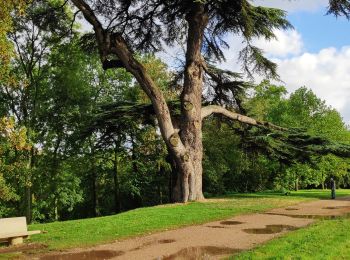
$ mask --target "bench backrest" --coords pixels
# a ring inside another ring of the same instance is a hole
[[[26,232],[27,230],[26,218],[24,217],[15,217],[13,218],[1,218],[0,221],[0,235],[2,234]]]

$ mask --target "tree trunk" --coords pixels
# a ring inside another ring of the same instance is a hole
[[[53,154],[52,171],[52,175],[51,179],[54,185],[53,187],[55,199],[54,197],[54,213],[55,221],[58,221],[59,219],[58,202],[59,194],[56,193],[59,187],[57,186],[59,185],[57,180],[58,178],[58,174],[60,162],[59,163],[58,152],[60,145],[62,137],[58,134]]]
[[[114,167],[114,190],[115,208],[115,212],[118,213],[121,211],[120,193],[119,184],[118,167],[118,158],[117,143],[116,146],[115,150]]]
[[[25,213],[27,222],[29,225],[32,221],[32,189],[31,191],[32,183],[32,169],[34,165],[34,148],[32,147],[29,153],[29,156],[27,166],[27,172],[25,178]]]
[[[93,148],[93,143],[90,138],[89,143],[90,141],[91,153],[91,172],[92,198],[92,212],[94,217],[95,217],[99,216],[98,195],[97,196],[98,190],[98,182],[96,165],[95,150],[94,146]]]
[[[138,172],[137,160],[136,151],[136,135],[134,131],[133,130],[130,132],[131,146],[131,151],[132,167],[133,171],[136,176]]]
[[[186,17],[188,24],[188,34],[186,60],[186,65],[184,75],[184,87],[181,96],[181,106],[182,114],[180,138],[186,148],[186,152],[183,158],[177,158],[176,162],[179,170],[177,183],[176,184],[174,197],[175,201],[180,201],[184,202],[191,201],[200,200],[204,198],[202,191],[202,159],[203,155],[202,134],[202,107],[203,69],[203,59],[201,54],[202,42],[204,31],[208,21],[207,15],[202,4],[194,3],[192,10]]]
[[[324,177],[324,173],[322,173],[322,184],[321,182],[322,186],[322,190],[326,189],[325,188],[325,182]]]
[[[55,221],[58,221],[59,220],[58,205],[58,200],[57,196],[54,200],[54,217]]]
[[[177,174],[177,178],[175,186],[173,189],[172,200],[176,202],[183,202],[199,200],[204,199],[202,191],[202,147],[199,147],[198,150],[193,150],[189,153],[188,157],[185,162],[181,161],[182,160],[177,160],[177,167],[178,171]]]
[[[295,180],[295,191],[298,191],[299,189],[299,180],[298,176]]]
[[[168,190],[168,198],[169,202],[174,202],[174,188],[175,188],[178,176],[178,173],[176,163],[174,160],[173,156],[171,156],[171,152],[169,150],[167,155],[166,158],[167,163],[169,163],[171,167],[171,171],[169,175]]]
[[[92,193],[93,213],[94,217],[97,217],[99,215],[98,206],[97,188],[97,176],[95,164],[94,160],[96,160],[93,157],[92,175]]]
[[[161,183],[158,183],[157,185],[157,189],[159,200],[158,202],[160,205],[163,204],[162,194],[161,187]]]
[[[30,180],[27,176],[26,180],[25,193],[25,211],[27,223],[30,224],[32,220],[32,201],[31,196],[32,196]]]

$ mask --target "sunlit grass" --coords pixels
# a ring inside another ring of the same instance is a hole
[[[248,251],[236,256],[231,257],[230,259],[350,259],[350,219],[340,219],[338,220],[324,220],[316,223],[307,228],[291,232],[286,234],[282,237],[271,241],[266,244],[259,247],[254,250]]]
[[[198,202],[183,204],[171,204],[137,209],[111,216],[52,223],[31,225],[28,229],[33,230],[37,229],[47,231],[47,233],[33,236],[29,241],[47,244],[49,250],[64,249],[68,248],[89,246],[127,238],[180,227],[208,222],[223,219],[237,215],[257,212],[261,212],[278,207],[283,207],[310,200],[329,197],[329,191],[301,191],[299,192],[293,192],[288,196],[281,194],[272,192],[248,194],[233,194],[222,198],[210,199],[204,202]],[[339,190],[337,195],[350,195],[350,190]]]

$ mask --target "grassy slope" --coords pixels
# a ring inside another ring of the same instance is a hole
[[[251,251],[245,252],[237,256],[232,257],[231,259],[350,259],[350,219],[339,219],[337,220],[326,220],[318,222],[306,229],[302,229],[289,233],[278,239],[272,240],[266,244],[259,247]]]
[[[37,242],[47,244],[50,250],[87,246],[125,238],[188,225],[199,224],[215,220],[227,218],[236,215],[264,211],[272,208],[290,205],[311,199],[328,198],[329,191],[324,192],[320,191],[301,191],[303,192],[294,193],[290,196],[285,196],[274,193],[233,194],[222,200],[216,200],[212,202],[198,203],[179,204],[142,208],[111,216],[70,221],[31,225],[28,229],[33,230],[37,229],[47,231],[46,234],[32,236],[29,242]],[[346,195],[350,195],[350,191],[339,191],[338,194]]]
[[[92,245],[129,237],[146,234],[157,231],[176,228],[177,227],[204,223],[212,220],[223,219],[235,215],[253,212],[260,212],[271,208],[289,205],[296,203],[295,198],[283,197],[275,197],[266,198],[240,198],[204,203],[189,203],[185,205],[178,204],[137,209],[113,216],[52,223],[34,225],[30,226],[31,231],[36,229],[48,231],[48,233],[40,235],[32,236],[31,241],[43,243],[48,244],[50,249],[58,249]],[[304,200],[298,198],[297,201]]]

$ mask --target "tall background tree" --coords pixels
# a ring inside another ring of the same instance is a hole
[[[14,13],[17,15],[23,15],[25,11],[27,5],[27,1],[21,0],[10,0],[8,1],[1,1],[0,4],[0,81],[10,81],[8,67],[11,59],[14,55],[13,47],[13,43],[6,37],[8,33],[14,30],[13,26],[13,22],[12,18]]]

